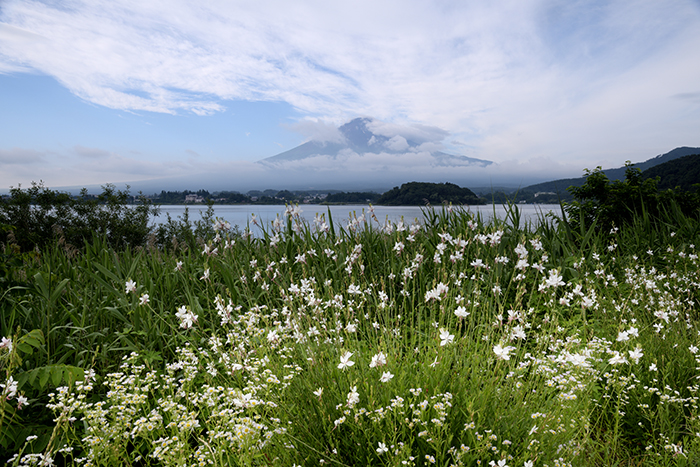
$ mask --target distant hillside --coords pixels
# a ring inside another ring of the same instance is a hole
[[[586,182],[586,177],[578,177],[580,178],[561,179],[528,186],[519,191],[524,192],[532,192],[537,193],[539,192],[566,193],[566,189],[570,186],[581,186]],[[665,154],[657,156],[640,163],[634,163],[634,167],[638,168],[644,171],[664,163],[686,156],[700,153],[700,148],[683,147],[679,147]],[[611,181],[618,180],[624,180],[626,167],[607,169],[603,171]]]
[[[445,202],[457,205],[468,205],[485,204],[484,200],[478,197],[470,190],[451,183],[430,183],[410,182],[394,188],[384,193],[375,203],[379,205],[397,206],[401,205],[405,206],[410,205],[417,206],[421,206],[429,204],[434,205],[439,205]]]
[[[320,204],[362,204],[373,203],[380,197],[380,193],[368,192],[339,192],[341,193],[329,194]]]
[[[686,156],[651,167],[643,172],[642,177],[645,179],[660,177],[660,180],[657,186],[660,190],[679,188],[685,191],[694,191],[693,184],[700,184],[700,150],[699,153]]]

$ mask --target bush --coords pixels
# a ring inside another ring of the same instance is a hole
[[[581,187],[572,186],[568,188],[575,200],[570,203],[565,203],[565,210],[568,217],[568,224],[576,231],[588,229],[594,226],[598,230],[606,232],[616,227],[621,227],[642,219],[654,223],[661,221],[674,223],[674,212],[682,212],[683,216],[698,217],[700,197],[697,193],[682,192],[671,190],[659,191],[657,187],[659,179],[644,179],[640,170],[633,167],[628,161],[625,180],[610,181],[600,167],[592,171],[586,170],[587,180]]]
[[[149,201],[143,197],[139,197],[136,205],[129,205],[130,195],[128,190],[118,190],[112,185],[105,185],[101,194],[95,197],[88,195],[87,190],[83,189],[78,197],[44,187],[41,183],[33,183],[31,187],[25,190],[20,187],[10,189],[10,196],[0,202],[0,226],[4,227],[0,232],[0,241],[6,244],[16,244],[22,252],[44,247],[59,239],[71,245],[80,247],[86,242],[92,241],[94,236],[104,236],[110,246],[117,248],[140,246],[146,243],[151,230],[148,224],[152,216],[157,215],[159,209],[151,205]]]

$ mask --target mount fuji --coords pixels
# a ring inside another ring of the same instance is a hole
[[[422,164],[434,167],[468,166],[483,167],[491,165],[491,161],[450,154],[437,150],[442,146],[438,143],[448,134],[436,128],[422,126],[408,127],[401,127],[389,124],[368,117],[356,118],[341,126],[331,135],[326,135],[325,140],[313,139],[292,149],[257,162],[269,167],[290,166],[298,167],[305,162],[315,163],[323,161],[341,163],[361,158],[365,164],[376,165],[385,169],[390,167],[390,162],[401,164],[410,163],[420,156]]]

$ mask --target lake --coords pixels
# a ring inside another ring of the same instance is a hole
[[[268,229],[277,216],[284,220],[285,205],[213,205],[215,216],[243,229],[251,222],[252,214]],[[317,214],[327,214],[329,209],[336,225],[344,227],[350,217],[356,215],[360,220],[363,215],[369,220],[369,205],[335,205],[331,206],[306,204],[308,205],[299,205],[302,217],[311,224]],[[423,219],[422,208],[417,206],[374,206],[374,212],[379,221],[383,223],[388,219],[395,223],[402,220],[407,225],[416,222],[422,223]],[[189,208],[190,221],[199,220],[208,207],[201,205],[160,205],[161,213],[155,220],[156,225],[166,221],[166,213],[175,219],[184,214],[186,208]],[[560,204],[521,204],[516,206],[520,211],[522,221],[537,223],[546,213],[553,212],[557,215],[561,213]],[[466,210],[475,213],[480,213],[485,220],[490,220],[495,216],[500,219],[506,218],[507,210],[503,205],[482,205],[478,206],[464,206]],[[260,228],[253,228],[253,234],[260,234]]]

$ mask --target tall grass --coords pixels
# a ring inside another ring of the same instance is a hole
[[[11,269],[12,287],[3,291],[2,348],[0,354],[5,371],[0,427],[5,454],[15,466],[51,461],[92,465],[509,465],[693,465],[699,461],[698,356],[698,222],[671,209],[660,220],[639,216],[632,225],[611,232],[549,219],[523,226],[516,206],[509,207],[509,219],[488,223],[460,208],[428,210],[423,224],[349,218],[344,229],[335,227],[329,213],[306,225],[291,207],[285,221],[262,227],[261,238],[234,232],[221,220],[198,251],[191,247],[166,253],[153,247],[113,251],[98,240],[78,252],[57,245]]]

